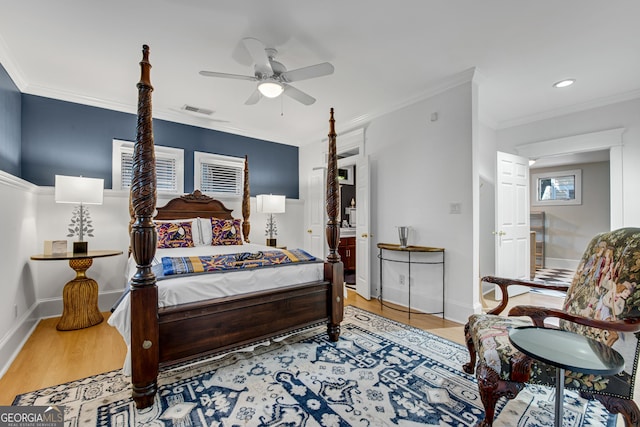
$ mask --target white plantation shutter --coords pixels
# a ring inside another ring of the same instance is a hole
[[[194,188],[199,189],[206,194],[212,194],[241,196],[243,189],[244,158],[240,158],[199,152],[194,152]]]
[[[159,158],[156,155],[156,166],[157,190],[175,192],[177,192],[176,160],[174,159]]]
[[[184,193],[183,176],[183,150],[169,147],[155,146],[156,166],[156,187],[158,191],[173,193]],[[130,187],[132,177],[133,161],[133,142],[125,141],[113,140],[113,189],[125,190]]]
[[[133,156],[132,151],[126,150],[120,151],[120,163],[121,167],[120,178],[120,185],[116,186],[115,181],[113,187],[115,189],[126,189],[130,187],[132,175],[133,161]]]

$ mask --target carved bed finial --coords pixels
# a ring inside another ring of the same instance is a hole
[[[249,235],[250,231],[250,223],[249,219],[250,215],[250,192],[248,157],[249,156],[245,155],[244,180],[243,194],[242,205],[242,217],[243,215],[242,231],[244,240],[246,243],[250,243]]]
[[[329,253],[326,261],[334,263],[340,261],[340,256],[337,251],[339,236],[338,209],[339,188],[337,179],[338,173],[336,147],[336,138],[334,113],[334,109],[330,108],[330,128],[328,136],[328,164],[327,177],[326,200],[326,210],[328,218],[326,229],[326,236],[329,249]]]

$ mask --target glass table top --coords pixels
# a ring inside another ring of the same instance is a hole
[[[577,372],[607,375],[613,375],[619,373],[624,367],[624,359],[616,350],[588,337],[567,331],[547,328],[532,327],[513,328],[509,333],[509,339],[516,348],[531,357],[557,367]]]

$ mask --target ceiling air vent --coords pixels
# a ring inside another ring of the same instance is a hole
[[[182,108],[182,110],[193,113],[201,114],[202,115],[210,116],[215,112],[212,110],[206,109],[193,106],[185,104]]]

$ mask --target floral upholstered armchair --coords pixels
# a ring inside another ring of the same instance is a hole
[[[560,318],[559,327],[593,338],[617,350],[625,358],[625,368],[621,373],[611,376],[588,375],[565,370],[565,388],[578,389],[583,397],[597,399],[612,413],[620,413],[624,418],[627,427],[640,426],[640,412],[633,398],[640,348],[640,228],[625,228],[600,234],[592,239],[583,255],[570,287],[547,286],[532,282],[486,277],[482,281],[497,284],[502,289],[503,301],[487,314],[473,314],[465,326],[466,341],[470,354],[470,362],[463,367],[468,374],[475,371],[485,411],[485,418],[479,425],[492,426],[496,402],[502,397],[513,399],[527,382],[555,386],[555,368],[526,356],[513,347],[508,336],[510,328],[535,325],[544,328],[544,320],[549,317]],[[507,287],[511,284],[568,291],[561,310],[530,306],[517,306],[511,309],[508,317],[497,315],[506,307],[508,299]]]

